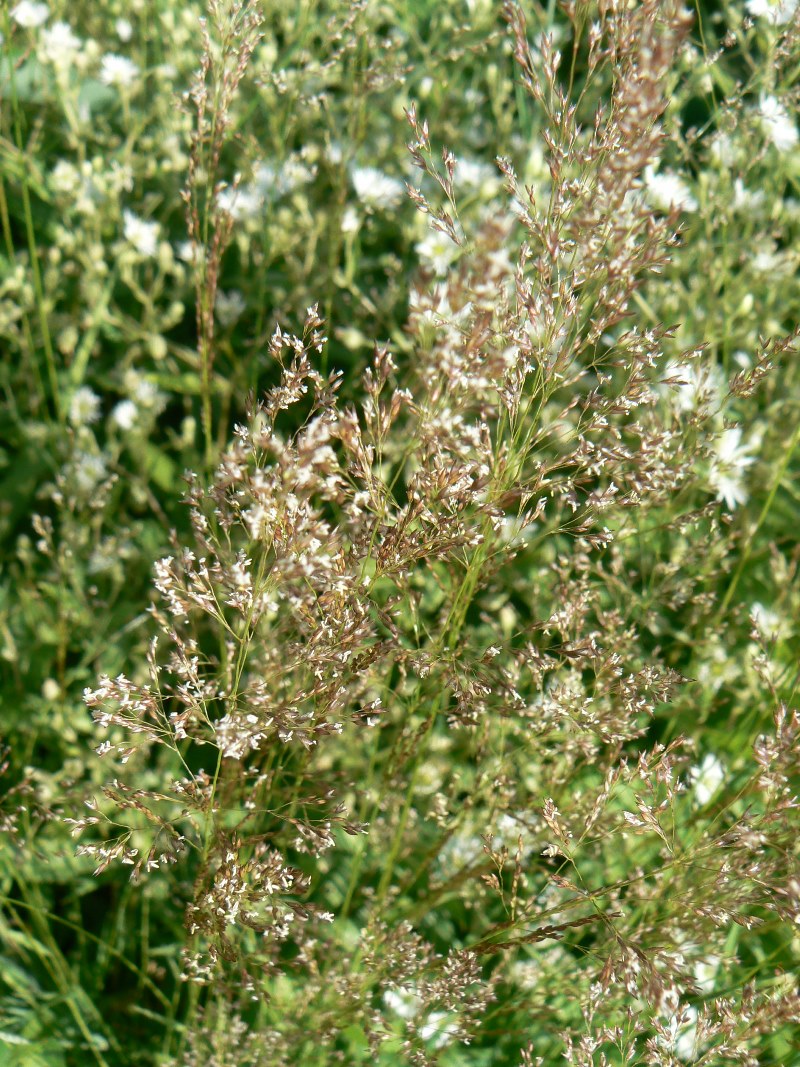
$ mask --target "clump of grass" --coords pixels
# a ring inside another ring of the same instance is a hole
[[[797,856],[796,565],[790,475],[796,464],[796,282],[788,267],[798,217],[787,189],[796,159],[791,74],[799,28],[760,10],[694,19],[673,1],[505,5],[499,19],[483,4],[449,47],[448,14],[322,5],[293,16],[269,4],[214,3],[202,28],[190,109],[165,108],[166,86],[189,78],[193,17],[172,7],[158,16],[178,40],[173,71],[140,24],[115,31],[141,46],[134,59],[68,44],[82,59],[71,74],[62,62],[71,29],[40,28],[38,4],[19,5],[5,53],[18,85],[34,84],[74,160],[48,164],[51,202],[94,226],[92,240],[46,215],[41,252],[66,267],[30,290],[57,338],[64,421],[45,422],[42,383],[26,391],[12,370],[19,440],[32,433],[49,459],[40,471],[28,439],[22,461],[41,488],[8,528],[21,610],[0,617],[11,684],[31,722],[11,717],[4,833],[23,865],[5,864],[1,1041],[53,1062],[311,1064],[790,1063],[800,1017],[796,984]],[[103,144],[91,163],[79,93],[97,63]],[[502,100],[512,115],[468,144],[470,105],[450,106],[466,87],[487,114]],[[781,308],[736,233],[744,209],[746,239],[784,275]],[[23,293],[31,241],[16,251],[9,223],[10,291]],[[169,174],[155,175],[144,155],[174,130]],[[35,363],[48,347],[12,320],[13,342]],[[99,339],[129,346],[120,367],[104,362]],[[269,102],[280,121],[261,118],[251,99]],[[451,71],[438,85],[427,72],[435,62]],[[412,131],[405,165],[394,140]],[[396,95],[395,116],[370,107]],[[180,508],[178,465],[190,468]],[[772,199],[754,184],[769,172]],[[262,132],[279,154],[265,159]]]

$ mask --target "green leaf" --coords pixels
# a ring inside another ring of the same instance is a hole
[[[149,476],[158,487],[168,491],[173,489],[176,484],[178,473],[175,463],[155,445],[148,443],[145,452],[145,466]]]
[[[110,109],[117,102],[117,95],[114,90],[95,79],[88,78],[82,85],[78,97],[80,107],[86,107],[91,114],[101,113]]]

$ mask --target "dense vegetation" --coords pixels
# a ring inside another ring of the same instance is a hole
[[[798,812],[800,597],[800,369],[796,347],[800,309],[800,5],[794,0],[710,0],[686,10],[673,0],[452,0],[25,0],[0,6],[0,324],[2,384],[0,642],[0,1064],[6,1067],[417,1065],[800,1065],[800,818]]]

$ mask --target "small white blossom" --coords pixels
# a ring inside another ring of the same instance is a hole
[[[402,1019],[408,1020],[412,1018],[419,1012],[421,1004],[419,996],[414,990],[405,987],[401,987],[396,990],[391,989],[386,991],[383,998],[385,1004],[391,1011]]]
[[[101,574],[109,572],[119,563],[120,555],[119,546],[113,538],[106,538],[101,543],[90,555],[87,569],[90,574]]]
[[[36,28],[42,25],[46,21],[49,16],[49,10],[46,4],[42,3],[33,2],[33,0],[22,0],[11,10],[11,16],[18,25],[25,28]]]
[[[42,694],[45,700],[54,701],[58,699],[61,693],[61,687],[55,679],[51,678],[47,678],[42,685]]]
[[[351,204],[346,209],[342,217],[341,226],[341,233],[346,234],[357,233],[360,228],[361,222],[358,213]]]
[[[798,7],[799,0],[746,0],[745,9],[750,16],[756,18],[764,18],[774,25],[784,25],[790,21]]]
[[[786,277],[792,275],[795,270],[795,260],[791,253],[779,251],[773,241],[755,243],[751,263],[752,269],[758,273],[770,275],[774,281],[779,277]]]
[[[675,361],[670,361],[665,368],[665,378],[680,383],[669,387],[672,405],[677,413],[687,413],[702,408],[716,410],[721,404],[725,386],[723,373],[716,363],[705,363],[695,360],[690,363],[679,364]]]
[[[100,405],[100,397],[90,388],[85,386],[76,390],[71,400],[69,412],[70,422],[75,426],[88,425],[98,420]]]
[[[437,230],[431,230],[422,241],[418,242],[415,246],[416,251],[423,263],[433,269],[436,274],[440,276],[445,275],[458,254],[458,248],[447,235]]]
[[[459,1035],[454,1015],[440,1011],[433,1011],[428,1014],[419,1026],[419,1037],[434,1048],[440,1048]],[[416,1019],[422,1009],[423,1003],[421,996],[413,987],[400,987],[395,990],[387,990],[384,995],[384,1002],[387,1008],[402,1020]]]
[[[442,1047],[458,1036],[458,1029],[454,1016],[442,1011],[434,1011],[429,1014],[426,1020],[419,1028],[419,1033],[422,1040],[431,1044],[433,1048],[437,1049]]]
[[[138,406],[158,411],[162,410],[165,399],[155,384],[135,372],[129,372],[125,379],[125,385]]]
[[[246,303],[241,293],[237,289],[226,292],[219,290],[216,295],[215,304],[215,315],[222,326],[230,326],[240,318],[246,307]]]
[[[405,188],[402,182],[387,175],[375,167],[360,167],[353,169],[351,177],[356,194],[362,202],[371,207],[379,209],[386,209],[396,206],[401,200],[405,192]]]
[[[97,485],[106,475],[107,471],[104,459],[100,456],[87,453],[82,453],[78,456],[73,469],[76,483],[82,491],[87,493],[94,489]]]
[[[55,66],[61,68],[69,67],[74,61],[76,55],[83,46],[83,40],[74,34],[69,24],[63,21],[57,21],[50,27],[42,31],[40,39],[40,49],[41,55]]]
[[[692,1006],[684,1006],[681,1011],[682,1024],[677,1026],[677,1019],[672,1027],[674,1034],[674,1050],[677,1057],[684,1061],[690,1062],[694,1060],[697,1037],[697,1024],[698,1014],[697,1009]]]
[[[709,753],[704,758],[700,765],[692,769],[689,773],[689,779],[694,788],[696,798],[698,803],[702,806],[706,804],[714,797],[725,778],[725,768],[722,762],[714,755]]]
[[[50,174],[50,186],[55,193],[68,196],[76,193],[81,184],[81,176],[77,168],[67,160],[58,160]]]
[[[132,429],[136,422],[138,415],[138,409],[136,404],[132,400],[128,399],[119,402],[114,408],[111,414],[112,421],[121,429],[125,431]]]
[[[739,157],[739,142],[724,132],[720,132],[715,135],[710,142],[710,153],[715,160],[724,167],[732,167],[737,161]]]
[[[748,496],[744,483],[744,472],[756,459],[748,450],[748,446],[741,443],[742,432],[740,427],[732,427],[723,431],[715,443],[715,454],[712,460],[709,476],[710,482],[720,500],[724,501],[727,507],[732,511],[737,505],[746,503]]]
[[[771,609],[767,608],[759,602],[756,602],[751,605],[750,615],[752,622],[767,639],[775,639],[779,637],[783,629],[781,617],[778,613]]]
[[[120,88],[128,88],[135,83],[140,73],[140,69],[133,61],[126,57],[114,54],[106,54],[102,60],[99,78],[103,84]]]
[[[193,263],[194,257],[194,246],[191,241],[184,241],[175,246],[175,254],[179,260],[189,264]]]
[[[714,992],[716,978],[721,962],[720,957],[713,955],[709,955],[706,959],[699,960],[695,963],[694,972],[695,980],[700,991],[707,994]]]
[[[483,162],[471,160],[458,160],[456,168],[456,180],[469,189],[489,195],[497,191],[500,186],[500,180],[497,170],[490,164]]]
[[[763,191],[758,190],[756,191],[747,189],[741,178],[736,178],[734,182],[733,193],[733,207],[738,210],[751,210],[763,204],[765,197]]]
[[[235,221],[244,221],[258,218],[263,211],[265,202],[264,196],[255,189],[245,185],[223,188],[217,196],[217,206]]]
[[[687,184],[681,177],[671,171],[657,172],[651,167],[647,167],[644,174],[644,182],[648,201],[656,208],[663,211],[669,211],[672,207],[676,207],[683,211],[689,212],[697,210],[698,204]]]
[[[328,146],[325,153],[328,160],[332,165],[336,166],[340,164],[344,157],[343,149],[341,143],[337,141],[332,141]]]
[[[253,186],[255,192],[265,200],[272,196],[280,196],[291,192],[314,179],[316,172],[315,168],[309,166],[294,157],[289,157],[279,170],[267,163],[260,163],[255,171]]]
[[[789,151],[798,144],[798,133],[794,120],[780,102],[774,97],[767,95],[762,95],[759,104],[759,112],[761,123],[768,138],[779,151]]]
[[[277,168],[271,164],[262,162],[255,168],[252,186],[240,186],[241,189],[247,189],[252,188],[254,192],[261,198],[265,200],[279,191],[279,172]]]
[[[124,43],[128,42],[132,39],[133,29],[131,24],[126,18],[118,18],[115,23],[115,30],[120,40]]]
[[[148,221],[142,219],[129,210],[124,210],[123,215],[123,230],[125,238],[143,257],[155,257],[158,247],[159,223]]]

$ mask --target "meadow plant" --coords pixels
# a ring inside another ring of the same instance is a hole
[[[797,5],[747,2],[688,12],[676,0],[467,3],[456,19],[448,5],[308,3],[295,13],[270,2],[215,0],[207,6],[66,11],[26,2],[7,13],[3,95],[12,105],[0,204],[6,254],[0,326],[20,360],[3,371],[20,467],[7,463],[3,537],[12,547],[0,605],[6,731],[0,1039],[10,1063],[214,1065],[376,1064],[652,1065],[799,1064],[798,651],[797,449],[799,429],[797,237]],[[175,42],[164,56],[150,19]]]

